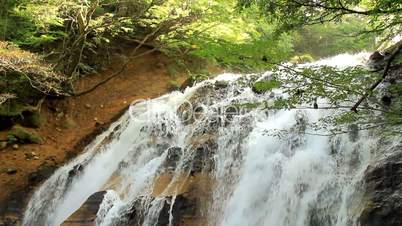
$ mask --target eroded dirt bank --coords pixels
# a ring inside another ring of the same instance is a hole
[[[172,63],[167,57],[159,53],[152,53],[141,58],[133,60],[124,72],[90,93],[79,97],[60,99],[46,99],[42,107],[41,111],[46,121],[36,132],[42,137],[43,142],[39,144],[9,146],[0,151],[0,225],[11,225],[19,217],[27,199],[35,187],[48,177],[57,168],[81,152],[86,145],[97,135],[105,129],[124,112],[132,101],[156,97],[166,93],[172,89],[172,80],[177,84],[182,84],[186,78],[185,74],[173,77],[168,73],[169,67]],[[98,74],[90,75],[80,80],[77,86],[79,90],[84,90],[102,80],[120,68],[123,56],[116,55],[110,68]],[[1,138],[7,133],[0,133]]]

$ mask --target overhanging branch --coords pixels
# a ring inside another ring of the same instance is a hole
[[[385,64],[384,71],[382,77],[375,82],[367,91],[364,95],[360,97],[360,98],[351,109],[351,111],[356,112],[357,112],[357,109],[366,98],[371,95],[374,90],[376,89],[379,84],[381,84],[388,75],[392,63],[395,59],[402,49],[402,42],[399,42],[393,52],[387,61],[386,66]]]

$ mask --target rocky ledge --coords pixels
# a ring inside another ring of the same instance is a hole
[[[368,168],[365,174],[365,188],[366,190],[365,195],[366,201],[364,204],[364,209],[360,217],[361,226],[398,226],[402,225],[402,146],[399,147],[392,151],[396,154],[394,154],[384,158],[374,166]]]

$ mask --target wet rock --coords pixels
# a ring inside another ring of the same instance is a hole
[[[227,88],[229,84],[227,81],[223,81],[219,80],[214,83],[216,84],[214,84],[216,89],[218,89]]]
[[[203,171],[209,172],[213,169],[214,165],[213,159],[213,155],[217,145],[216,144],[212,144],[208,145],[209,144],[204,144],[196,149],[195,152],[190,173],[193,175],[196,173],[199,173]]]
[[[172,226],[179,226],[184,217],[194,216],[196,212],[195,200],[191,200],[181,195],[177,195],[174,199],[170,196],[161,199],[162,205],[161,210],[154,220],[154,226],[168,226],[169,224],[170,215],[173,216]],[[106,192],[104,190],[91,195],[79,209],[70,216],[67,220],[63,222],[62,226],[92,226],[100,222],[96,222],[96,217],[103,200],[104,200]],[[127,225],[134,226],[141,225],[144,221],[145,212],[144,205],[148,205],[147,209],[151,208],[152,204],[155,199],[154,197],[149,197],[141,196],[126,206],[126,209],[121,212],[121,215],[116,217],[113,221],[113,225]],[[170,205],[174,200],[173,206]]]
[[[68,172],[68,176],[70,180],[71,179],[77,175],[83,170],[83,166],[80,164],[79,164],[75,166],[74,165],[73,169]]]
[[[177,195],[173,200],[172,196],[165,197],[162,201],[162,206],[161,210],[154,221],[152,225],[157,226],[168,226],[170,222],[170,214],[173,218],[171,226],[179,226],[185,217],[191,217],[195,215],[196,211],[196,205],[195,200],[191,200],[182,195]],[[120,217],[120,222],[114,225],[142,225],[144,218],[144,213],[142,209],[143,199],[147,199],[148,204],[153,202],[155,198],[145,197],[141,197],[133,203],[124,216]],[[170,204],[174,201],[173,205]],[[151,206],[148,207],[151,208]]]
[[[73,151],[66,151],[65,153],[66,159],[71,159],[76,157],[77,155],[77,153]]]
[[[34,186],[51,176],[56,169],[57,167],[54,163],[44,162],[38,167],[37,171],[28,174],[28,178],[27,178],[30,185]]]
[[[179,226],[184,216],[190,216],[194,215],[195,211],[195,204],[183,196],[179,195],[175,198],[171,213],[170,212],[172,197],[170,197],[166,200],[164,204],[161,212],[160,212],[156,226],[167,226],[169,225],[170,213],[173,217],[172,226]]]
[[[204,85],[198,88],[194,92],[186,101],[177,108],[177,114],[180,118],[183,124],[187,125],[192,124],[196,121],[198,121],[203,118],[204,113],[204,109],[208,108],[214,101],[226,91],[225,89],[217,90],[213,83],[205,83]]]
[[[106,193],[106,191],[101,191],[95,193],[88,198],[81,207],[70,216],[67,220],[62,223],[62,226],[74,226],[72,225],[81,226],[91,226],[95,225],[96,216],[102,202]]]
[[[384,57],[380,52],[376,51],[371,55],[370,54],[369,60],[374,61],[378,61],[376,62],[381,61],[385,58]]]
[[[368,168],[365,174],[365,192],[366,202],[363,210],[360,216],[360,222],[361,226],[398,226],[402,225],[402,150],[401,145],[396,152],[397,153],[384,159],[374,166]]]
[[[384,65],[384,55],[377,51],[375,51],[369,58],[368,62],[368,66],[374,69],[381,69]]]
[[[193,86],[195,82],[193,78],[191,77],[189,77],[189,79],[188,77],[180,87],[180,91],[184,91],[187,87],[189,87]]]
[[[169,147],[168,152],[166,159],[165,164],[166,169],[174,171],[177,165],[178,160],[179,161],[182,154],[182,148],[180,147],[175,146],[173,147]]]
[[[21,222],[20,222],[23,217],[24,209],[26,205],[26,198],[28,191],[23,189],[23,190],[14,191],[7,196],[6,199],[1,202],[0,203],[0,225],[3,226],[17,226],[21,225]]]

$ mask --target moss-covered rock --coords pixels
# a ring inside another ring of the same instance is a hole
[[[278,81],[273,79],[271,80],[267,80],[259,81],[253,84],[252,88],[253,92],[258,93],[256,94],[261,94],[271,90],[275,88],[277,88],[282,84]]]
[[[41,114],[37,111],[33,112],[24,112],[23,115],[21,122],[22,125],[28,127],[34,128],[38,128],[42,126],[46,121],[46,118]]]
[[[0,106],[0,116],[7,117],[11,117],[18,116],[22,115],[22,112],[26,110],[25,106],[24,105],[13,101],[14,102],[5,103],[1,105]]]
[[[223,88],[227,88],[229,84],[229,82],[220,80],[219,80],[217,81],[216,81],[214,85],[216,86],[214,87],[218,89]]]
[[[0,105],[0,130],[8,129],[9,128],[16,123],[19,123],[24,126],[28,127],[37,128],[41,126],[45,121],[45,120],[39,113],[36,106],[31,105],[27,103],[21,103],[18,101],[9,101]]]
[[[36,133],[32,131],[30,131],[20,126],[16,125],[8,132],[9,140],[13,141],[17,140],[16,141],[23,143],[40,143],[42,142],[42,138]]]

